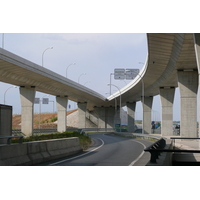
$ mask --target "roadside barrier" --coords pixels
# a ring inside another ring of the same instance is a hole
[[[73,155],[77,153],[82,152],[83,150],[80,145],[79,138],[75,137],[71,138],[57,139],[52,140],[48,140],[29,142],[25,142],[21,144],[16,144],[18,143],[8,145],[4,144],[0,145],[0,166],[29,166],[34,165],[55,159],[61,158],[67,156]]]
[[[164,138],[162,138],[160,139],[153,144],[148,147],[145,149],[143,150],[146,151],[150,152],[151,156],[150,161],[152,163],[156,163],[156,158],[157,160],[160,154],[160,151],[157,151],[162,149],[166,146],[166,142]]]

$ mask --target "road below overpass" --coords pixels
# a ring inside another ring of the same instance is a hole
[[[93,143],[91,147],[82,153],[74,156],[53,161],[46,163],[40,164],[40,166],[97,166],[145,166],[150,158],[150,153],[142,151],[147,147],[152,144],[152,142],[145,140],[129,138],[121,137],[105,133],[94,133],[89,136],[93,139]]]

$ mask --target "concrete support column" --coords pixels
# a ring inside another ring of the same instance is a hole
[[[27,136],[31,136],[33,132],[33,119],[34,105],[35,95],[36,91],[34,86],[30,87],[22,87],[21,85],[20,90],[21,108],[21,129],[22,133],[23,133]]]
[[[162,107],[162,113],[161,130],[161,135],[164,136],[172,136],[173,134],[173,128],[172,130],[173,124],[173,104],[174,100],[175,88],[173,87],[166,88],[162,87],[164,88],[160,88],[160,95]]]
[[[79,119],[78,128],[82,129],[85,128],[86,128],[86,116],[87,106],[87,102],[81,103],[82,102],[78,102],[78,115]]]
[[[197,137],[197,100],[198,80],[198,72],[196,71],[182,70],[178,70],[177,75],[178,73],[178,85],[180,90],[181,112],[180,131],[181,138],[182,137]]]
[[[98,117],[95,111],[89,111],[88,115],[88,119],[95,125],[98,126]],[[85,126],[87,127],[85,128],[91,128],[89,127]]]
[[[194,43],[195,49],[196,59],[198,71],[199,77],[199,81],[200,79],[200,33],[194,33]],[[200,112],[198,111],[199,114],[197,118],[197,121],[200,122]],[[198,93],[198,98],[199,96],[198,100],[200,97],[200,90]],[[200,80],[199,83],[197,84],[200,84]],[[197,109],[200,109],[200,105],[199,108]],[[198,103],[199,105],[199,102]]]
[[[114,128],[114,121],[115,111],[115,107],[107,107],[105,108],[106,116],[106,129],[109,128]]]
[[[66,96],[67,97],[63,97],[57,96],[56,99],[57,104],[57,108],[58,114],[57,113],[58,118],[57,123],[57,131],[61,133],[61,132],[65,132],[66,130],[67,121],[66,120],[66,110],[68,101],[68,97]]]
[[[127,107],[128,121],[128,132],[134,132],[135,130],[135,114],[136,102],[131,102],[133,103],[128,102],[126,103]]]
[[[151,134],[151,115],[152,107],[153,97],[144,97],[143,112],[143,127],[144,131],[143,129],[144,134]]]
[[[195,52],[196,56],[197,66],[199,74],[200,74],[200,33],[195,33],[194,36]]]
[[[105,107],[96,107],[94,108],[96,113],[98,117],[98,128],[104,128],[105,130],[106,126],[106,116]]]
[[[120,108],[118,105],[116,110],[115,108],[114,124],[120,124]]]

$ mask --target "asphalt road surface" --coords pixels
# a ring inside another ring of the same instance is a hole
[[[145,140],[129,138],[122,137],[116,136],[110,134],[102,133],[92,133],[94,134],[89,134],[93,141],[93,145],[88,149],[80,154],[50,162],[41,164],[39,165],[48,166],[46,165],[55,166],[145,166],[150,158],[150,153],[142,151],[147,147],[152,144],[152,142]]]

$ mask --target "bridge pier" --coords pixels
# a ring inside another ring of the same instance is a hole
[[[85,128],[86,128],[86,116],[87,106],[87,102],[78,102],[78,115],[79,119],[78,128],[82,129]]]
[[[96,113],[97,113],[98,119],[98,128],[101,128],[106,130],[107,132],[107,128],[113,128],[114,126],[115,120],[115,116],[116,112],[114,107],[107,107],[101,106],[103,107],[96,107],[94,108]]]
[[[164,136],[169,136],[173,135],[172,129],[173,125],[173,106],[175,90],[175,87],[161,87],[160,90],[160,95],[162,107],[162,113],[161,130],[161,135]]]
[[[143,108],[143,128],[144,134],[151,134],[151,113],[152,109],[153,97],[151,96],[147,97],[144,97]]]
[[[196,33],[192,36],[194,36],[194,43],[196,56],[197,66],[199,73],[200,71],[200,33]]]
[[[131,102],[133,103],[128,102],[126,103],[127,107],[128,121],[128,132],[134,132],[135,130],[135,114],[136,102]]]
[[[197,100],[198,80],[198,72],[194,70],[178,70],[177,74],[178,76],[178,84],[180,91],[180,103],[181,107],[180,126],[180,133],[181,137],[197,137]]]
[[[21,129],[22,133],[23,133],[27,136],[31,136],[33,132],[33,123],[34,105],[35,95],[36,91],[35,86],[28,87],[22,86],[21,85],[20,89],[21,109]]]
[[[57,110],[58,112],[57,117],[58,115],[57,124],[57,131],[60,132],[65,132],[66,130],[66,124],[67,126],[66,117],[66,110],[68,101],[68,97],[66,96],[64,97],[56,96]]]
[[[96,107],[94,108],[96,113],[97,113],[98,119],[98,128],[105,128],[105,123],[106,119],[105,114],[105,107],[101,106],[103,107]]]
[[[105,126],[106,130],[109,128],[113,128],[114,126],[114,121],[115,111],[115,107],[105,107],[106,113],[105,111],[106,117],[106,121]]]
[[[118,105],[115,111],[114,122],[114,127],[115,125],[116,124],[120,124],[120,108]]]
[[[194,33],[193,38],[194,36],[194,43],[196,58],[198,71],[199,77],[199,81],[200,79],[200,33]],[[197,118],[197,121],[200,122],[200,118],[199,118],[200,116],[200,114]],[[200,94],[198,94],[199,96],[200,98]],[[200,80],[199,83],[197,84],[200,84]]]

